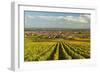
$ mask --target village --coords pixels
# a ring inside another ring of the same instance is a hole
[[[40,39],[59,39],[59,38],[71,40],[75,40],[77,38],[84,39],[82,38],[86,39],[84,38],[90,38],[90,35],[86,35],[86,33],[78,31],[25,31],[24,37],[27,38],[27,37],[31,37],[35,38],[33,37]],[[81,35],[82,35],[82,36],[81,37]]]

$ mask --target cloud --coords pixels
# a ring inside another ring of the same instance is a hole
[[[89,14],[81,14],[80,16],[88,18],[90,18],[91,15]]]
[[[65,22],[70,22],[74,23],[72,22],[77,23],[85,23],[83,24],[87,23],[85,24],[89,23],[89,19],[88,21],[85,17],[81,16],[66,16],[64,19],[67,21]]]
[[[90,15],[86,14],[80,14],[80,16],[70,16],[72,15],[64,16],[33,16],[29,15],[25,16],[25,24],[28,25],[26,24],[31,24],[32,26],[41,27],[65,27],[72,28],[70,27],[75,28],[73,27],[77,28],[81,28],[81,27],[85,28],[89,28],[90,24]]]
[[[31,19],[37,19],[35,18],[40,19],[44,20],[42,19],[47,20],[54,21],[54,20],[58,21],[56,20],[65,20],[67,22],[74,22],[85,23],[89,23],[90,17],[90,15],[82,15],[78,16],[26,16]]]
[[[28,16],[25,16],[27,20],[29,18],[30,19],[34,19],[35,17],[30,15],[26,15]]]

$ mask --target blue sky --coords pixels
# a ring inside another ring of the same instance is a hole
[[[37,11],[25,11],[25,15],[36,16],[71,16],[69,15],[76,16],[80,16],[80,14],[78,13],[67,13],[55,12],[45,12],[39,11],[41,12]]]
[[[90,28],[90,14],[80,13],[68,13],[54,12],[44,12],[40,11],[42,12],[38,11],[24,11],[24,15],[25,23],[24,21],[25,25],[25,28],[76,28],[74,29],[81,28]]]

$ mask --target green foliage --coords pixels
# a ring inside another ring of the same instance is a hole
[[[77,53],[72,50],[73,49],[68,46],[69,45],[63,44],[65,49],[68,53],[73,59],[83,59],[86,58]]]
[[[59,42],[57,45],[56,51],[54,55],[54,60],[58,60],[59,58]]]
[[[62,52],[65,59],[71,59],[73,58],[69,55],[68,54],[65,50],[64,45],[63,47],[63,43],[61,43],[62,48]]]

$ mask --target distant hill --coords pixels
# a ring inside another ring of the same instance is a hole
[[[25,31],[66,31],[73,30],[77,31],[81,30],[86,31],[90,31],[90,29],[86,28],[88,29],[82,29],[78,28],[80,29],[76,28],[78,29],[68,28],[24,28]]]

